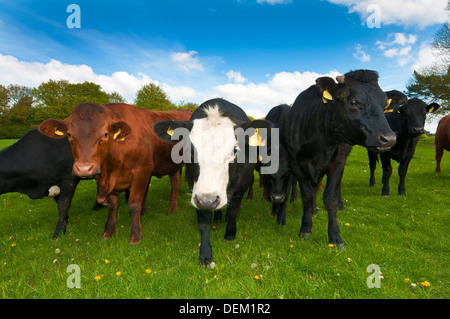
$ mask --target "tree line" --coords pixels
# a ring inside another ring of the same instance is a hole
[[[104,92],[100,85],[91,82],[75,83],[70,83],[66,80],[51,80],[41,83],[38,87],[34,88],[13,84],[6,86],[0,84],[0,139],[11,138],[19,138],[32,128],[36,126],[43,121],[50,118],[57,119],[63,119],[69,116],[74,106],[79,103],[84,102],[93,102],[98,104],[113,103],[125,103],[125,99],[118,92],[108,93]],[[182,102],[176,105],[170,101],[166,93],[157,85],[153,83],[144,85],[137,91],[134,105],[140,107],[152,110],[196,109],[195,103],[186,103]]]

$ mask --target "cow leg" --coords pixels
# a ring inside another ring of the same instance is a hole
[[[251,178],[251,182],[248,190],[247,199],[251,199],[249,200],[253,199],[253,189],[254,179],[254,175],[252,175]]]
[[[62,234],[66,234],[66,225],[68,222],[68,211],[70,207],[73,196],[79,180],[72,180],[66,184],[62,184],[60,188],[61,190],[59,195],[54,198],[58,206],[59,218],[53,237],[54,239],[58,238]]]
[[[295,176],[291,175],[290,180],[291,193],[290,202],[294,202],[298,197],[297,182]]]
[[[413,157],[409,157],[400,162],[398,169],[399,178],[400,178],[398,189],[398,194],[406,196],[405,181],[409,164],[412,158]]]
[[[209,265],[212,261],[212,247],[210,241],[209,235],[209,231],[212,220],[212,210],[197,210],[197,217],[198,223],[201,239],[200,247],[199,262],[200,265]]]
[[[170,206],[168,212],[167,210],[167,215],[173,214],[177,209],[177,198],[179,193],[181,178],[181,174],[179,169],[176,173],[170,176],[171,187],[170,198],[169,197],[170,202]]]
[[[324,203],[326,208],[328,212],[328,229],[329,243],[339,247],[339,248],[343,249],[343,243],[340,234],[340,230],[337,221],[337,208],[339,203],[340,191],[340,186],[343,174],[344,168],[343,166],[335,166],[333,170],[329,171],[327,178],[327,184],[323,196]]]
[[[302,238],[307,236],[311,234],[312,224],[312,216],[316,208],[314,207],[316,202],[315,199],[315,193],[314,195],[315,190],[313,186],[311,185],[311,181],[305,177],[301,177],[303,178],[299,178],[299,182],[301,193],[301,197],[303,205],[303,214],[301,227],[299,236]]]
[[[108,216],[104,232],[102,235],[103,240],[104,239],[111,238],[115,231],[116,223],[116,213],[119,200],[119,199],[118,195],[112,194],[111,194],[107,196],[107,200]]]
[[[370,186],[374,186],[375,184],[375,172],[377,163],[378,155],[378,154],[374,152],[368,151],[369,162],[370,172],[370,179],[369,184]]]
[[[231,199],[227,208],[226,215],[228,217],[225,235],[225,240],[230,241],[234,240],[236,236],[236,220],[238,212],[239,212],[240,204],[242,200],[242,196],[238,196],[240,197],[234,197]]]
[[[440,164],[443,156],[444,150],[440,145],[436,143],[435,146],[435,152],[436,166],[435,173],[441,173],[441,168]]]
[[[386,196],[389,195],[390,188],[389,187],[389,180],[391,176],[392,172],[392,168],[389,157],[381,156],[380,155],[381,159],[383,171],[382,180],[383,187],[382,188],[382,195]]]
[[[286,224],[286,202],[282,202],[284,203],[276,204],[278,205],[277,214],[277,221],[278,225],[285,226]]]

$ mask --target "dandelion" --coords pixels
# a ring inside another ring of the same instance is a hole
[[[151,272],[151,269],[147,269],[144,271],[148,274],[152,273]]]
[[[105,264],[108,264],[110,261],[107,259],[105,259]]]
[[[14,236],[10,236],[8,240],[11,240],[13,237]]]
[[[293,245],[291,243],[290,248],[293,248]]]
[[[405,278],[404,281],[405,282],[410,282],[410,279],[409,278]]]
[[[351,225],[349,223],[345,223],[344,226],[348,226],[347,227]]]
[[[101,276],[98,275],[93,278],[97,281],[99,281],[101,278]]]
[[[235,249],[239,249],[240,245],[238,243],[235,247]]]
[[[254,279],[258,280],[260,278],[257,274],[256,276],[255,274]]]
[[[121,274],[120,270],[119,272],[118,270],[116,273],[117,276],[120,276]]]
[[[425,282],[421,282],[421,285],[426,288],[431,286],[431,284],[427,281],[423,281]]]
[[[56,254],[59,254],[60,253],[60,249],[58,248],[56,248],[55,251]]]
[[[10,247],[15,247],[17,245],[14,243],[10,245],[12,246]]]
[[[331,248],[335,247],[334,246],[334,244],[331,244],[331,243],[327,245]]]

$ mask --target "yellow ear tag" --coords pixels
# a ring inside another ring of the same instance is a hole
[[[174,131],[169,127],[167,131],[165,132],[169,135],[172,136],[174,132]]]
[[[323,93],[322,99],[325,104],[327,103],[327,100],[331,100],[329,101],[333,100],[332,96],[331,95],[326,89]]]
[[[118,135],[121,133],[121,129],[120,129],[114,134],[113,139],[117,139]],[[124,139],[120,139],[118,140],[122,140]]]
[[[64,133],[60,131],[55,127],[55,131],[54,131],[56,135],[61,136],[65,135],[64,134]]]
[[[249,145],[252,146],[265,146],[265,140],[260,140],[262,139],[260,135],[259,134],[259,128],[255,128],[255,134],[250,137],[249,140]]]
[[[385,105],[385,110],[389,107],[391,102],[392,102],[392,99],[388,99],[387,102],[386,107]]]
[[[434,111],[434,106],[432,106],[429,110],[428,112],[431,113]]]
[[[258,159],[261,163],[263,159],[261,155],[258,155]]]
[[[384,113],[389,113],[395,111],[392,109],[386,109],[385,108]]]

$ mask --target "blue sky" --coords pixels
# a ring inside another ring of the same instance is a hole
[[[13,1],[0,0],[0,84],[16,83],[29,86],[36,86],[49,79],[65,78],[72,82],[92,81],[101,84],[105,91],[117,91],[132,104],[135,92],[145,83],[152,82],[159,84],[169,95],[173,102],[188,101],[200,103],[209,98],[221,96],[241,106],[254,116],[265,115],[271,107],[281,103],[293,103],[296,96],[314,82],[315,78],[325,74],[333,76],[360,68],[378,70],[382,88],[403,90],[414,69],[432,63],[434,58],[430,46],[433,34],[450,17],[444,9],[448,0],[360,0],[232,0],[94,1],[77,0]],[[68,28],[66,21],[71,13],[65,11],[72,2],[80,6],[81,28]],[[375,12],[369,6],[374,3],[379,11],[380,28],[370,28],[366,20]]]

